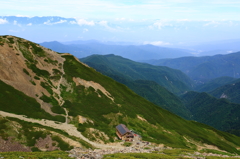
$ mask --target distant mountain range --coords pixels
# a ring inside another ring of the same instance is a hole
[[[1,26],[0,35],[12,35],[22,37],[35,42],[58,41],[63,42],[63,44],[78,44],[82,41],[97,40],[106,45],[135,45],[152,44],[158,46],[172,48],[182,48],[169,50],[163,49],[158,50],[158,53],[162,54],[162,56],[152,56],[152,59],[168,58],[172,58],[191,55],[200,56],[223,54],[240,51],[239,40],[235,32],[239,32],[239,27],[240,21],[218,21],[218,30],[213,26],[211,21],[169,21],[169,22],[158,20],[136,21],[120,20],[108,21],[105,19],[101,20],[78,18],[69,18],[54,16],[38,16],[30,17],[17,15],[19,16],[0,16],[0,24]],[[153,24],[159,24],[163,25],[161,29]],[[108,52],[105,54],[117,54],[113,52]],[[226,38],[230,40],[219,40],[219,39]],[[178,27],[178,31],[173,29]],[[151,58],[141,59],[143,60],[147,60]],[[227,23],[231,24],[231,28],[228,24]],[[228,33],[230,29],[231,34]],[[130,57],[124,56],[122,56],[128,58]]]
[[[154,60],[148,61],[148,63],[160,66],[167,66],[171,68],[178,69],[182,71],[189,76],[189,77],[197,82],[206,82],[212,79],[224,76],[227,76],[235,78],[240,78],[240,52],[236,52],[238,53],[233,53],[225,55],[206,56],[202,57],[186,57],[171,59],[166,59]]]
[[[179,49],[168,48],[155,46],[153,45],[118,45],[107,43],[108,44],[99,43],[101,42],[90,40],[92,41],[85,41],[69,42],[67,43],[68,45],[57,42],[55,42],[57,41],[40,43],[43,46],[51,49],[58,52],[67,52],[72,54],[79,58],[85,57],[88,56],[95,54],[105,55],[108,54],[113,54],[117,55],[136,61],[140,61],[148,59],[155,59],[170,58],[174,58],[191,55],[187,50]]]
[[[240,45],[239,47],[240,39],[233,39],[229,40],[225,40],[219,41],[208,42],[193,46],[188,47],[193,49],[197,51],[198,52],[200,56],[206,56],[220,54],[227,54],[240,51]]]

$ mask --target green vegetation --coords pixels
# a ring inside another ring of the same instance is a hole
[[[33,98],[27,96],[23,93],[6,84],[0,80],[0,89],[1,87],[0,96],[0,110],[12,113],[23,115],[25,115],[31,118],[47,119],[54,120],[59,120],[59,117],[56,116],[54,117],[47,113],[42,109],[41,108],[40,104]]]
[[[185,107],[177,96],[170,92],[164,87],[168,81],[166,80],[166,76],[171,77],[175,76],[176,70],[168,70],[168,68],[160,67],[156,67],[149,65],[134,62],[117,56],[109,55],[104,56],[98,55],[94,55],[80,60],[86,63],[90,66],[94,68],[98,71],[129,87],[131,89],[136,93],[141,96],[155,104],[176,114],[186,119],[190,119],[190,113]],[[155,77],[147,78],[150,77],[145,75],[148,71],[152,72],[157,76]],[[133,70],[128,73],[123,72],[126,70]],[[165,81],[162,87],[159,82]],[[165,74],[165,76],[158,74]],[[179,79],[182,78],[181,74]],[[125,70],[117,69],[121,68]],[[176,77],[173,78],[177,79]]]
[[[23,45],[19,45],[19,49],[22,53],[23,55],[28,61],[29,62],[33,64],[36,64],[37,62],[34,58],[30,51],[27,49],[29,48],[27,48]]]
[[[229,153],[216,150],[208,149],[204,149],[199,152],[204,153],[205,152],[206,153],[210,153],[217,154],[231,156],[235,156],[233,154]]]
[[[34,85],[36,85],[36,83],[32,80],[29,81]]]
[[[34,79],[39,80],[41,79],[37,76],[34,76]]]
[[[209,95],[206,93],[188,92],[188,93],[182,96],[183,102],[184,100],[185,105],[193,115],[193,120],[210,125],[220,130],[225,131],[240,130],[240,123],[238,119],[239,118],[240,110],[240,105],[238,104],[231,103],[225,99],[218,99]]]
[[[129,147],[133,144],[130,142],[125,142],[123,145],[124,146]]]
[[[224,76],[225,77],[221,77],[211,80],[210,81],[205,83],[198,86],[193,90],[195,90],[199,92],[209,92],[219,87],[223,86],[227,84],[229,84],[235,81],[236,79],[232,77],[228,77]]]
[[[72,92],[68,91],[66,87],[62,85],[62,97],[69,101],[64,105],[72,116],[81,115],[93,120],[94,124],[84,123],[85,128],[92,127],[101,131],[111,137],[115,136],[114,128],[117,124],[122,123],[128,126],[128,128],[140,132],[143,140],[157,143],[161,143],[172,147],[185,148],[194,148],[194,145],[186,141],[183,136],[189,137],[189,138],[199,142],[217,146],[221,149],[234,153],[240,153],[233,145],[223,140],[230,141],[236,145],[239,145],[240,141],[238,137],[216,130],[211,127],[192,121],[187,121],[163,109],[162,109],[140,97],[134,93],[125,86],[97,72],[93,69],[85,66],[75,60],[73,56],[67,55],[63,57],[67,60],[64,63],[65,77],[71,85]],[[99,83],[114,97],[114,102],[99,91],[96,92],[92,87],[86,88],[82,86],[76,86],[71,79],[74,77],[79,77],[82,79]],[[146,122],[137,119],[137,114],[141,114],[141,117],[148,121]],[[113,116],[111,114],[120,114]],[[81,128],[83,132],[86,129]],[[221,141],[222,135],[224,139]]]
[[[7,38],[11,44],[14,44],[14,39],[12,38]]]
[[[166,67],[149,65],[149,64],[135,62],[121,57],[120,56],[110,55],[94,55],[87,57],[80,60],[92,67],[96,68],[97,71],[104,72],[104,74],[111,74],[113,73],[121,77],[124,77],[131,80],[145,80],[154,81],[160,85],[164,87],[171,92],[175,94],[180,94],[184,93],[184,92],[192,89],[192,87],[193,81],[183,73],[181,71],[173,69]]]
[[[41,82],[40,85],[44,88],[52,95],[53,95],[53,91],[50,85],[46,82]]]
[[[215,89],[215,90],[209,92],[209,94],[210,94],[217,98],[221,98],[222,96],[229,100],[231,102],[240,104],[240,80],[238,79],[239,80],[235,80],[230,83]]]
[[[209,126],[192,121],[187,121],[160,107],[146,100],[135,93],[124,85],[84,65],[78,61],[73,56],[67,55],[61,55],[65,59],[63,67],[65,73],[63,76],[64,80],[61,84],[61,96],[65,102],[64,106],[69,112],[71,123],[75,125],[85,136],[89,136],[91,140],[96,140],[95,135],[98,139],[102,139],[104,143],[116,140],[115,127],[120,123],[125,124],[128,128],[140,133],[143,140],[171,147],[185,149],[197,149],[196,143],[200,145],[205,144],[212,145],[229,152],[239,154],[240,152],[235,148],[240,146],[240,138],[236,136],[223,132],[217,130]],[[186,90],[190,81],[181,72],[163,67],[154,67],[149,69],[150,65],[138,64],[130,61],[126,61],[120,65],[119,72],[126,75],[139,85],[147,87],[144,89],[156,90],[156,79],[160,82],[168,82],[164,84],[171,86],[175,92]],[[23,93],[0,81],[0,110],[13,113],[25,115],[32,118],[43,119],[48,119],[58,121],[64,120],[64,116],[52,116],[44,111],[36,100],[27,96]],[[41,69],[37,68],[35,59],[42,57],[41,61],[48,58],[47,52],[44,54],[29,54],[25,64],[36,73],[35,77],[41,77],[43,80],[41,84],[51,95],[49,97],[43,94],[40,98],[44,101],[53,105],[52,110],[57,112],[62,110],[55,98],[60,98],[52,91],[53,85],[50,79],[50,71],[55,74],[61,76],[61,71],[57,70],[50,70],[43,68]],[[30,133],[29,137],[22,138],[24,142],[30,145],[34,145],[34,141],[26,141],[32,138],[36,139],[35,136],[42,136],[46,133],[38,133],[30,127],[43,128],[38,124],[33,124],[28,127],[22,124],[26,128],[26,132]],[[31,48],[36,51],[42,52],[37,48],[32,47],[30,42],[24,41],[21,39],[16,41],[26,50]],[[144,79],[137,81],[133,79],[141,76],[153,78],[154,83]],[[79,115],[86,117],[86,122],[79,124]],[[6,134],[5,127],[9,124],[3,122],[2,126],[4,130],[0,134]],[[66,135],[68,134],[56,129],[52,131],[60,132]],[[110,60],[114,61],[114,56],[110,55]],[[178,99],[174,99],[174,101],[168,103],[177,103]],[[35,146],[31,146],[33,150],[38,151]],[[164,97],[169,97],[171,101],[171,93]],[[159,92],[166,92],[159,88]],[[68,147],[62,144],[63,149]],[[73,82],[79,79],[79,83]],[[41,92],[35,92],[35,94],[41,94]],[[150,74],[158,73],[156,76]],[[54,138],[57,140],[61,143],[60,139]],[[53,130],[50,128],[45,128],[48,130]],[[73,139],[80,142],[77,138]],[[87,147],[89,145],[83,142]],[[104,138],[105,134],[108,137]],[[86,80],[81,82],[80,80]]]
[[[45,138],[48,136],[49,136],[53,139],[52,140],[57,142],[56,146],[65,151],[68,150],[72,149],[73,147],[69,145],[69,144],[65,142],[59,137],[49,132],[52,131],[52,128],[45,127],[38,124],[28,123],[30,122],[24,122],[17,119],[11,118],[7,118],[9,119],[0,119],[0,123],[4,125],[2,126],[1,127],[0,132],[4,133],[8,136],[11,136],[13,140],[23,144],[29,147],[33,150],[35,151],[39,151],[39,150],[35,145],[40,138],[44,139]],[[14,123],[12,121],[18,122],[17,123],[18,127],[14,126],[16,125],[16,123],[12,124]],[[14,129],[13,133],[12,131],[11,133],[11,129]],[[36,127],[40,128],[42,129],[36,129]],[[18,129],[17,132],[19,133],[16,133],[16,129]],[[64,134],[65,135],[68,137],[68,135]],[[49,129],[50,131],[47,130]]]
[[[214,150],[209,150],[207,149],[201,150],[199,154],[193,154],[198,151],[186,149],[164,149],[164,150],[152,152],[153,153],[126,153],[110,154],[104,155],[104,159],[145,159],[184,159],[193,158],[197,158],[216,159],[221,159],[226,157],[210,156],[205,156],[202,154],[200,153],[210,153],[218,155],[225,155],[229,156],[228,159],[233,159],[235,158],[233,154],[223,152]]]
[[[61,77],[63,73],[59,70],[57,69],[53,69],[53,72],[54,76],[49,77],[54,80],[60,80]]]
[[[81,143],[82,146],[86,148],[93,148],[93,146],[81,139],[77,138],[73,136],[71,136],[65,132],[61,130],[52,128],[50,127],[40,125],[40,124],[23,121],[15,118],[8,117],[7,119],[10,121],[14,121],[22,125],[23,128],[24,126],[26,130],[27,129],[31,131],[34,131],[36,127],[38,128],[42,128],[46,130],[42,135],[47,132],[48,135],[50,131],[53,131],[62,135],[71,139],[80,143]],[[69,149],[73,148],[66,143],[63,143],[63,141],[59,139],[56,137],[55,136],[56,141],[59,141],[60,145],[62,144],[62,147],[69,148],[68,150],[71,150]],[[31,142],[35,142],[33,141],[28,141]],[[1,123],[1,119],[0,121]]]
[[[35,73],[36,73],[37,76],[48,77],[50,76],[50,73],[46,70],[42,70],[35,66],[37,65],[28,63],[27,65],[29,69],[30,69]]]
[[[123,154],[125,153],[121,153],[117,154],[110,154],[104,155],[104,159],[176,159],[176,156],[171,156],[163,154],[147,153],[129,153]],[[184,157],[181,157],[181,159],[184,159]]]
[[[197,81],[206,82],[212,79],[225,76],[237,78],[240,78],[240,73],[239,75],[236,71],[240,69],[240,62],[239,64],[240,56],[240,52],[235,52],[237,53],[234,53],[223,55],[208,56],[200,57],[185,57],[173,59],[164,59],[158,60],[152,63],[153,64],[160,66],[167,66],[171,68],[178,69],[182,71],[187,74],[190,78]]]
[[[60,106],[59,106],[58,102],[53,96],[49,97],[44,94],[39,98],[42,100],[47,103],[51,104],[53,107],[51,107],[52,112],[59,114],[65,114],[65,113],[64,109]],[[63,118],[62,116],[61,122],[64,122],[65,120],[64,116]]]
[[[24,68],[23,71],[25,73],[28,75],[30,75],[28,71]]]
[[[0,157],[3,157],[5,159],[19,159],[21,156],[21,158],[36,159],[57,159],[61,158],[68,159],[73,159],[70,157],[68,157],[69,153],[61,151],[52,151],[50,152],[0,152]]]
[[[49,58],[45,58],[47,59],[44,59],[44,61],[50,64],[57,65],[58,63],[58,61],[57,60],[53,60]]]
[[[33,53],[38,56],[41,57],[45,57],[46,55],[45,51],[41,48],[41,46],[35,43],[31,42],[29,42],[32,48]]]
[[[74,148],[72,147],[74,146],[71,146],[65,142],[58,136],[53,136],[52,138],[53,140],[58,142],[58,143],[57,147],[58,145],[61,149],[62,150],[66,151]]]

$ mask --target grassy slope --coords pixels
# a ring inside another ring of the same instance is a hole
[[[185,108],[180,100],[177,96],[170,92],[165,88],[161,86],[157,83],[153,81],[145,80],[135,80],[128,75],[118,71],[116,68],[111,66],[109,60],[103,56],[93,56],[93,58],[88,59],[87,62],[88,65],[94,68],[98,71],[129,87],[131,89],[136,93],[141,96],[155,104],[176,114],[186,119],[190,119],[190,114],[186,108]]]
[[[110,55],[100,56],[102,55],[94,55],[80,60],[88,64],[98,64],[107,66],[112,69],[115,73],[122,74],[133,80],[148,80],[157,82],[160,85],[164,87],[170,91],[171,92],[176,94],[180,94],[186,91],[191,89],[191,87],[192,81],[184,74],[180,71],[172,69],[167,67],[155,66],[147,64],[135,62],[121,57],[120,56]]]
[[[54,120],[58,121],[64,121],[64,117],[60,116],[56,116],[54,117],[47,113],[42,109],[40,105],[35,99],[25,95],[25,94],[6,84],[0,80],[0,89],[1,87],[0,96],[0,110],[17,114],[24,115],[25,115],[31,118],[46,119]]]
[[[228,142],[221,140],[222,136],[226,139],[238,145],[240,140],[240,138],[236,137],[236,136],[218,131],[208,126],[191,121],[187,121],[165,110],[158,107],[135,94],[125,86],[97,72],[93,69],[85,66],[79,63],[71,56],[64,56],[66,59],[64,66],[65,71],[68,76],[66,78],[70,81],[74,77],[80,77],[85,80],[99,83],[110,92],[111,95],[115,98],[114,102],[106,98],[104,101],[96,95],[95,91],[90,89],[86,89],[79,87],[77,89],[78,93],[73,92],[70,97],[68,92],[62,95],[70,101],[71,107],[78,107],[74,109],[70,109],[70,114],[78,113],[89,117],[94,121],[95,125],[84,125],[87,127],[94,127],[103,131],[109,135],[114,135],[114,127],[119,123],[125,123],[129,128],[140,132],[144,140],[150,141],[158,143],[163,143],[169,146],[187,148],[191,147],[191,144],[186,142],[182,136],[187,136],[195,140],[218,146],[219,148],[238,153],[238,151]],[[106,118],[102,115],[108,115],[112,113],[114,114],[118,113],[123,115],[116,115],[112,118]],[[146,119],[148,123],[135,118],[137,114]],[[83,97],[78,94],[86,90],[87,92]],[[75,94],[79,98],[72,98]],[[117,106],[117,104],[121,104],[121,106]],[[170,132],[163,131],[165,130]]]

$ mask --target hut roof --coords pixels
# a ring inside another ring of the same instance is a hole
[[[123,124],[118,124],[120,125],[116,126],[116,128],[119,132],[122,136],[123,135],[129,132],[130,133],[131,133],[129,129]]]

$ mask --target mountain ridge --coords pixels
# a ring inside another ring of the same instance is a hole
[[[237,148],[240,146],[240,138],[231,134],[225,133],[203,124],[192,121],[187,121],[172,113],[155,105],[136,94],[124,85],[119,83],[108,77],[103,75],[80,61],[70,54],[59,54],[29,41],[19,38],[11,36],[0,36],[0,45],[0,64],[1,68],[0,79],[10,81],[7,83],[1,82],[0,101],[0,110],[9,113],[28,116],[26,118],[34,118],[40,120],[48,119],[57,124],[68,124],[76,128],[78,133],[89,139],[91,142],[104,144],[119,143],[115,133],[115,126],[121,123],[127,125],[130,129],[135,130],[141,135],[143,140],[150,142],[156,145],[163,144],[167,146],[176,148],[199,149],[208,145],[215,145],[217,149],[240,154]],[[28,123],[23,121],[11,118],[3,118],[5,123],[5,121],[18,124],[22,127],[21,134],[25,134],[24,138],[25,140],[21,142],[16,134],[14,140],[35,150],[35,142],[48,130],[61,133],[79,142],[86,147],[87,143],[64,132],[32,123]],[[1,127],[0,131],[1,137],[9,137],[9,132],[10,128],[5,127]],[[25,103],[29,100],[33,101],[32,107]],[[39,113],[45,116],[34,116]],[[60,139],[52,138],[58,141],[60,144]],[[33,111],[34,108],[38,108],[38,111]],[[18,107],[25,108],[20,111]],[[19,83],[25,83],[25,85],[19,85]],[[40,135],[34,135],[34,133],[40,133]],[[67,145],[66,149],[71,149]],[[41,133],[38,131],[44,129]],[[32,92],[27,88],[31,88]],[[31,134],[29,137],[26,134]]]
[[[212,79],[217,78],[223,76],[227,76],[231,77],[238,78],[240,77],[240,73],[238,71],[240,67],[239,63],[240,59],[240,52],[235,52],[237,53],[233,53],[225,55],[203,56],[205,57],[186,57],[171,59],[166,59],[158,60],[150,62],[149,63],[156,65],[167,66],[171,68],[179,69],[180,70],[187,74],[190,78],[199,82],[206,82]]]

